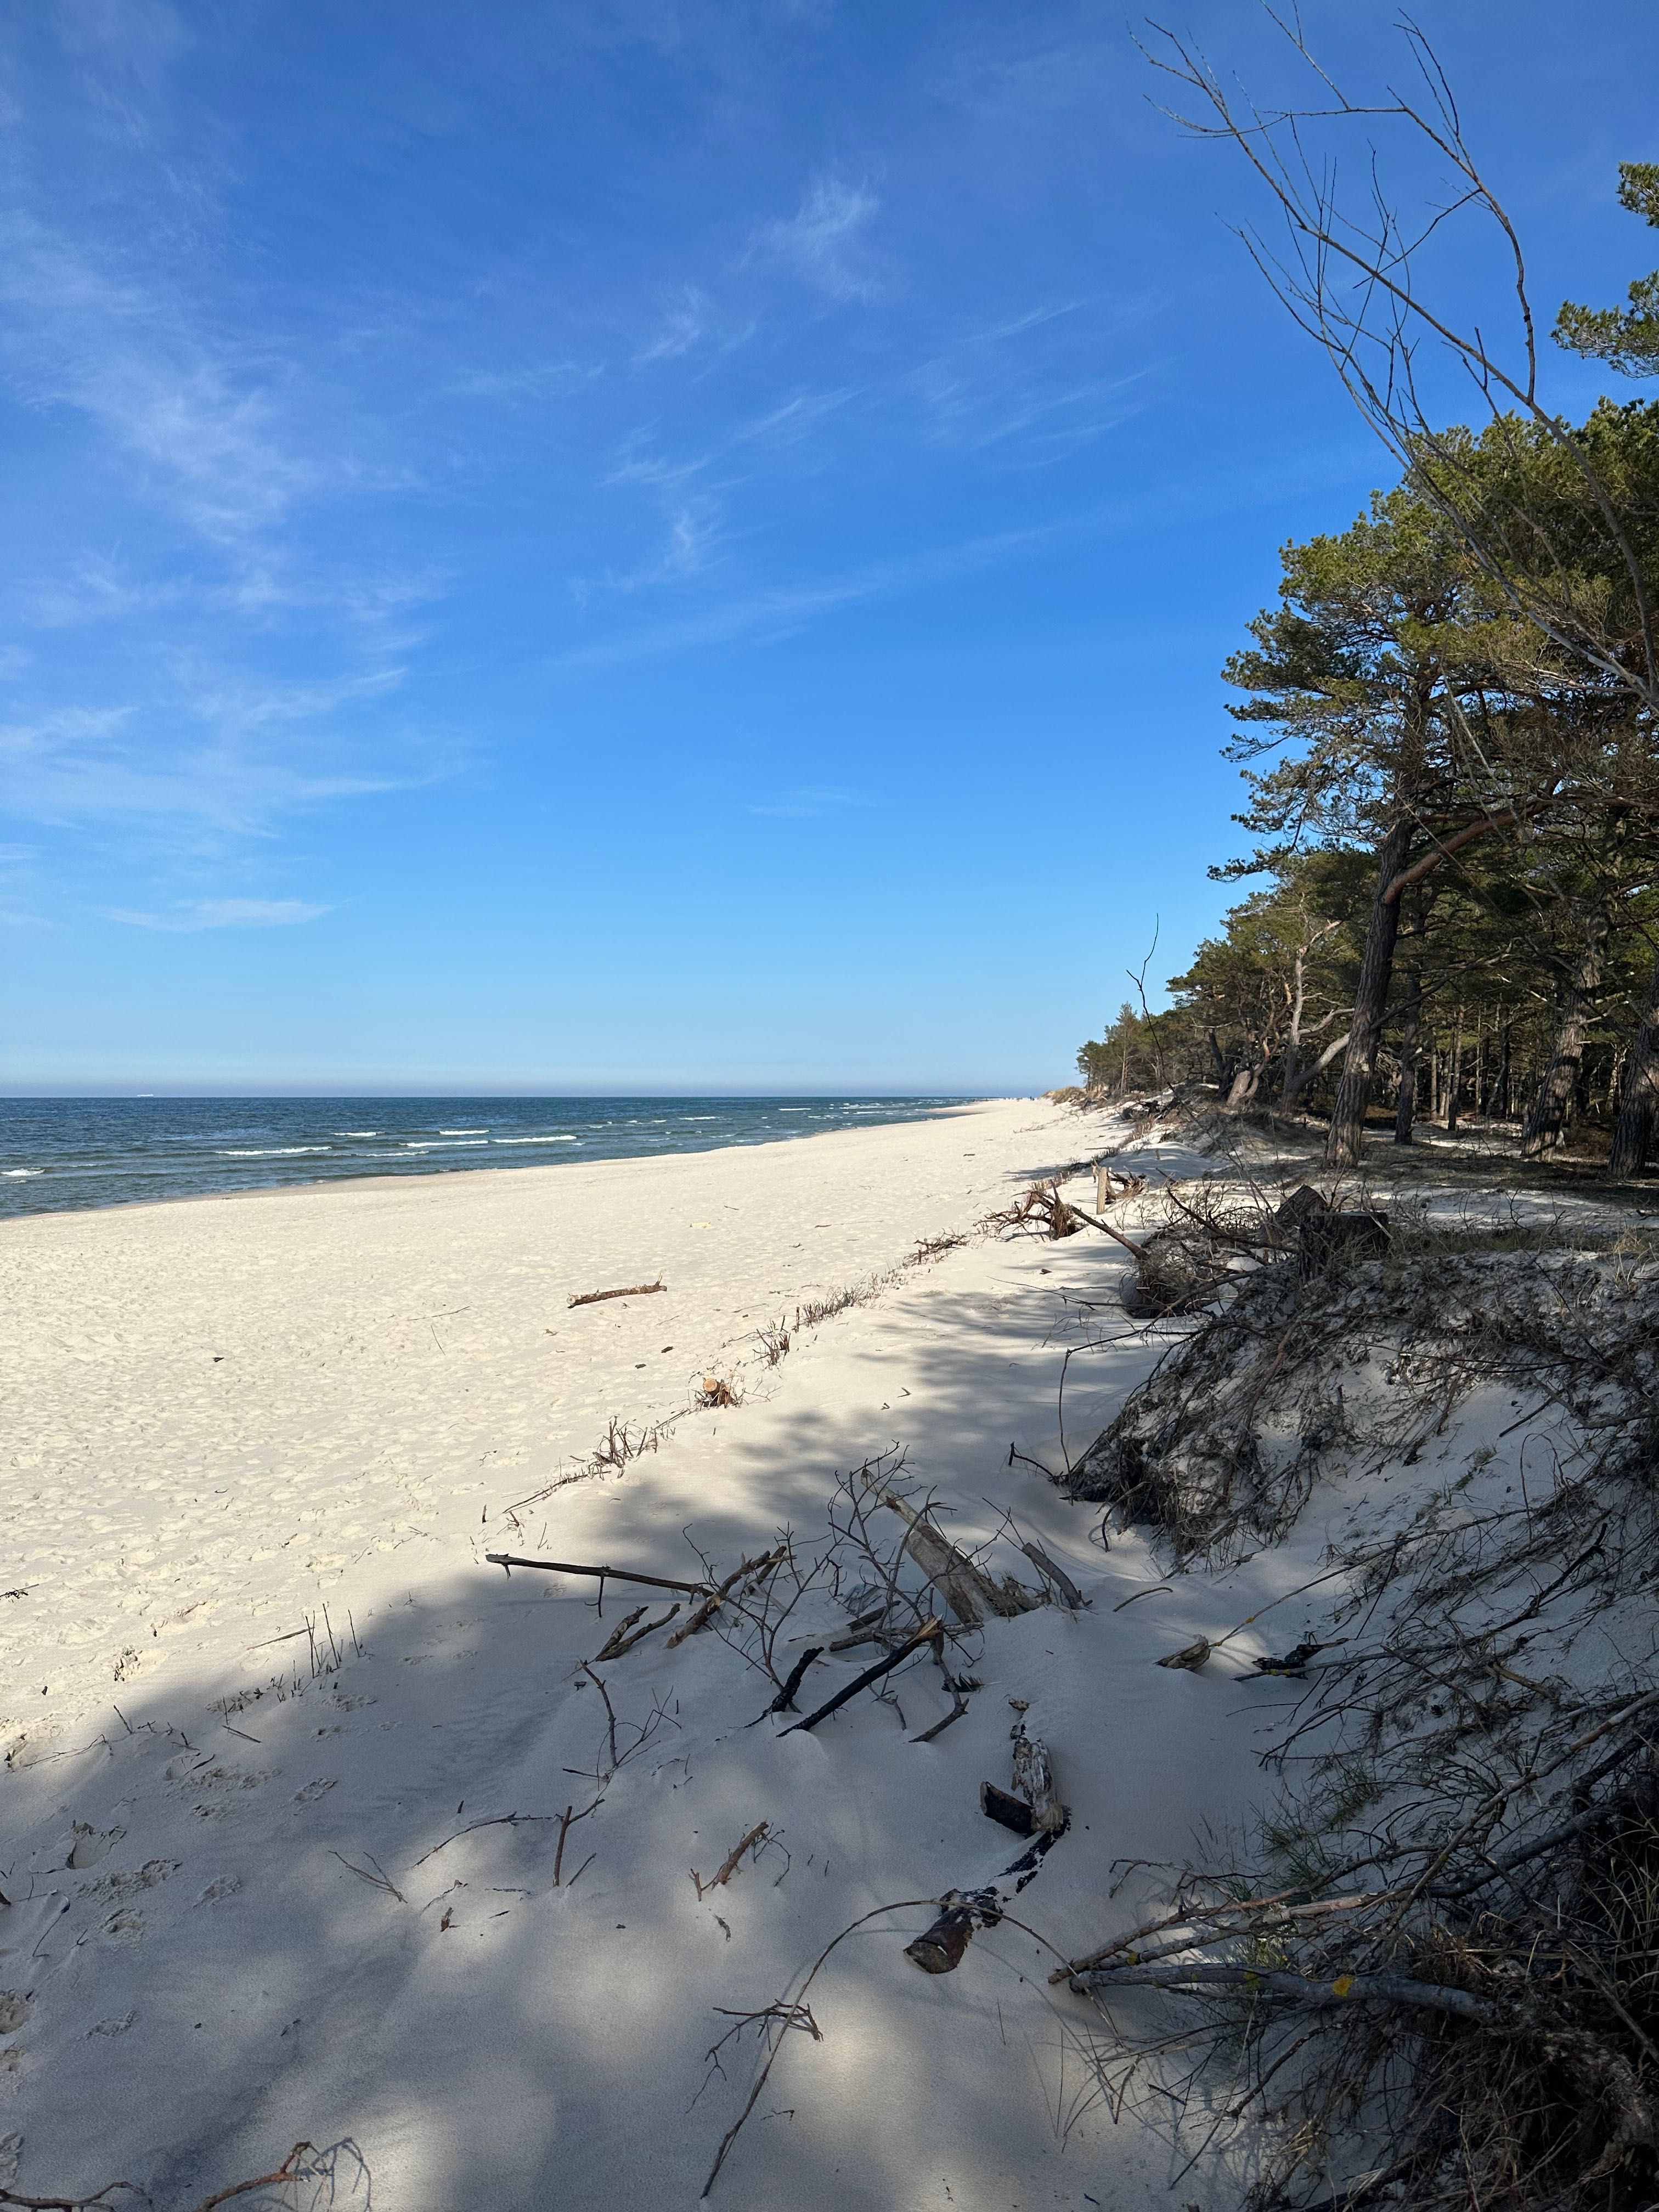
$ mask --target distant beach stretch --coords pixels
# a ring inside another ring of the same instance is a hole
[[[833,1097],[451,1097],[0,1099],[0,1217],[383,1176],[538,1165],[557,1158],[607,1159],[750,1145],[841,1128],[927,1118],[960,1101],[942,1097],[871,1097],[867,1094]]]

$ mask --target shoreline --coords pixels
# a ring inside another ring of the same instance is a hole
[[[368,1185],[386,1188],[477,1176],[531,1174],[541,1170],[629,1165],[656,1159],[707,1157],[737,1151],[758,1151],[769,1146],[800,1145],[817,1138],[860,1134],[884,1128],[912,1127],[944,1120],[987,1105],[1041,1105],[1040,1097],[955,1100],[912,1117],[898,1117],[878,1123],[735,1139],[682,1148],[665,1146],[647,1152],[612,1153],[602,1158],[491,1162],[407,1169],[396,1173],[370,1171],[241,1186],[226,1190],[186,1192],[167,1197],[119,1199],[85,1204],[37,1208],[0,1217],[0,1237],[15,1224],[32,1221],[291,1195],[341,1188],[360,1189]]]

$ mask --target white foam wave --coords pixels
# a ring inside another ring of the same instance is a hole
[[[44,1174],[46,1170],[37,1168],[25,1168],[2,1171],[6,1179],[38,1176]]]
[[[310,1153],[326,1153],[332,1148],[326,1145],[302,1146],[283,1147],[246,1149],[228,1149],[221,1152],[220,1157],[233,1158],[258,1158],[290,1156]]]
[[[579,1144],[586,1140],[574,1135],[555,1134],[514,1137],[499,1137],[493,1139],[494,1143],[504,1145],[561,1143]]]
[[[350,1138],[376,1138],[381,1133],[375,1130],[343,1130],[332,1133],[336,1137]]]
[[[433,1149],[459,1149],[488,1144],[488,1139],[478,1138],[461,1139],[436,1139],[406,1143],[402,1148],[422,1152]]]

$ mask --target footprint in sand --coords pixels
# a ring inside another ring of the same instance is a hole
[[[124,1910],[112,1914],[104,1923],[101,1932],[106,1940],[114,1944],[131,1945],[143,1939],[145,1925],[143,1915],[136,1911]]]
[[[293,1802],[298,1804],[308,1804],[315,1802],[337,1785],[337,1778],[313,1780],[302,1787],[295,1795]]]
[[[179,1868],[179,1863],[158,1858],[148,1862],[137,1871],[113,1874],[82,1886],[81,1896],[118,1904],[137,1892],[156,1887]]]
[[[77,1821],[73,1824],[74,1841],[65,1863],[71,1869],[82,1869],[98,1863],[125,1834],[125,1830],[118,1826],[100,1833],[89,1824]]]
[[[235,1894],[242,1888],[241,1876],[235,1875],[227,1875],[216,1880],[203,1891],[197,1900],[198,1905],[210,1904]]]
[[[25,1994],[10,1991],[0,1991],[0,2034],[9,2034],[23,2025],[28,2014],[29,2001]]]

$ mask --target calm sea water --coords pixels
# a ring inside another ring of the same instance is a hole
[[[255,1098],[0,1099],[0,1217],[372,1176],[416,1175],[700,1151],[798,1137],[829,1129],[928,1119],[957,1101],[943,1098]]]

